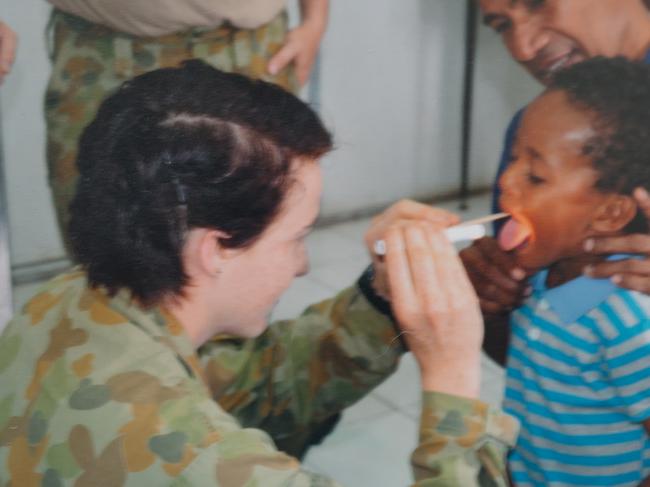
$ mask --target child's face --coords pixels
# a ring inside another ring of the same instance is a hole
[[[514,251],[520,265],[530,270],[545,267],[561,259],[581,254],[584,239],[595,234],[591,227],[593,219],[608,197],[594,187],[598,176],[591,159],[583,154],[583,148],[596,133],[588,114],[573,107],[563,92],[553,91],[543,95],[532,103],[526,110],[513,152],[514,160],[499,182],[503,192],[500,201],[502,208],[513,215],[514,219],[529,225],[532,235],[528,242]]]

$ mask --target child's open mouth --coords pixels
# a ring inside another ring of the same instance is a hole
[[[500,247],[505,251],[522,251],[529,243],[533,237],[533,230],[531,225],[521,217],[514,217],[514,216],[505,223],[498,236],[498,242]]]

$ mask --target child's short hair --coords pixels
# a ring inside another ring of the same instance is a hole
[[[613,58],[596,57],[563,70],[555,75],[548,89],[564,91],[572,104],[593,114],[597,135],[584,146],[584,153],[593,159],[594,166],[601,175],[595,186],[602,191],[631,194],[637,186],[650,190],[650,66],[644,63],[631,61],[621,57]],[[649,225],[641,211],[626,228],[626,232],[646,231]]]

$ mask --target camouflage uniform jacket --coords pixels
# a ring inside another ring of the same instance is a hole
[[[334,486],[335,482],[304,471],[293,457],[278,451],[266,432],[251,426],[292,435],[355,401],[392,372],[402,350],[394,344],[394,330],[390,321],[372,308],[356,287],[344,291],[335,298],[310,307],[300,318],[275,324],[255,340],[220,339],[194,351],[180,324],[162,309],[143,310],[125,292],[111,298],[102,289],[89,289],[83,272],[77,271],[62,275],[47,284],[8,325],[0,338],[0,483],[1,487],[62,486]],[[412,456],[418,485],[504,485],[503,453],[515,435],[512,421],[480,403],[427,392],[424,397],[420,444]]]

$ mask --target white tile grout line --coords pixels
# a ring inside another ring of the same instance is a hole
[[[370,394],[373,398],[380,402],[389,407],[392,411],[397,412],[404,416],[405,416],[409,419],[414,419],[412,415],[409,414],[409,412],[401,408],[410,406],[409,405],[416,404],[417,401],[408,405],[406,406],[401,406],[380,395],[376,394],[374,391],[368,394]]]

